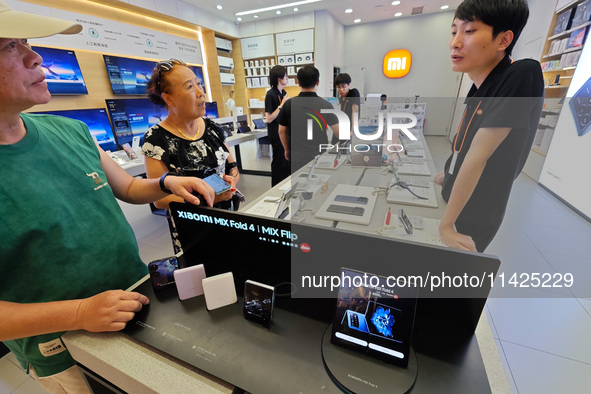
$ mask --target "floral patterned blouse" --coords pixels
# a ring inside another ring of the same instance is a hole
[[[205,118],[206,129],[202,137],[194,141],[191,141],[178,137],[159,125],[152,126],[145,134],[142,149],[143,154],[154,159],[162,161],[167,167],[169,171],[181,176],[194,176],[202,178],[216,173],[221,176],[225,174],[227,158],[229,154],[222,131],[210,120]]]

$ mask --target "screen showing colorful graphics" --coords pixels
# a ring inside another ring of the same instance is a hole
[[[88,94],[87,90],[77,58],[74,51],[70,50],[40,47],[33,46],[32,49],[44,58],[41,67],[45,74],[49,92],[53,95],[75,95]]]
[[[141,136],[140,144],[143,143],[143,135],[150,127],[162,121],[167,115],[167,109],[152,103],[150,99],[109,99],[105,100],[111,121],[119,146],[129,143],[131,145],[134,136]]]
[[[106,109],[102,108],[96,108],[94,109],[84,109],[70,110],[52,111],[36,112],[42,114],[48,114],[61,116],[82,121],[88,126],[91,136],[96,139],[101,148],[106,151],[117,151],[118,149],[109,120]]]
[[[108,55],[103,55],[106,68],[114,95],[142,95],[146,94],[147,83],[151,77],[157,62],[155,61],[142,60]],[[201,83],[203,91],[206,92],[202,66],[187,65],[195,74]]]
[[[219,118],[219,116],[217,102],[207,102],[205,103],[206,107],[206,114],[205,116],[209,118]]]
[[[591,165],[591,157],[588,153],[591,149],[591,100],[591,45],[586,45],[583,49],[577,67],[571,80],[568,89],[552,138],[539,180],[546,187],[591,220],[591,199],[589,199],[589,169]],[[562,77],[559,83],[563,83]]]
[[[141,95],[146,94],[147,83],[151,76],[156,63],[155,61],[150,61],[113,56],[109,55],[103,55],[106,68],[114,95]]]
[[[188,66],[194,73],[198,79],[201,83],[201,87],[204,93],[207,93],[206,88],[204,76],[202,67],[200,66],[188,65]]]
[[[337,307],[331,340],[335,344],[353,349],[390,362],[403,367],[408,365],[411,341],[417,298],[417,288],[410,284],[406,287],[393,288],[388,286],[386,278],[344,268],[341,272],[342,281],[338,296]]]

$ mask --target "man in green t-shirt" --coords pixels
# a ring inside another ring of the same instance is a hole
[[[51,392],[60,392],[63,381],[77,380],[68,392],[88,392],[73,360],[60,339],[64,331],[82,329],[95,332],[121,330],[149,300],[139,293],[113,289],[126,289],[147,273],[146,266],[140,260],[134,235],[114,197],[130,203],[142,204],[163,198],[170,191],[189,202],[199,204],[199,199],[192,192],[200,193],[209,206],[213,203],[214,191],[198,178],[165,176],[160,179],[136,179],[130,176],[93,141],[85,124],[61,117],[21,113],[35,105],[47,103],[51,98],[41,66],[42,58],[31,49],[26,39],[49,36],[55,34],[77,34],[82,26],[57,19],[14,11],[0,0],[0,69],[0,208],[0,264],[4,277],[0,292],[0,339],[10,348],[24,368],[29,371]]]

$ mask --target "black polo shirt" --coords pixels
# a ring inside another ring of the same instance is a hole
[[[334,109],[330,103],[313,92],[301,92],[299,95],[287,101],[284,105],[278,119],[279,124],[287,127],[287,134],[290,146],[290,159],[292,172],[294,172],[313,159],[317,155],[321,153],[319,148],[321,144],[328,144],[327,127],[338,123],[338,118],[333,114],[320,114],[321,109]],[[312,138],[308,141],[307,134],[308,118],[312,120]]]
[[[478,89],[473,85],[465,101],[467,106],[462,123],[451,148],[459,151],[453,173],[449,174],[453,153],[445,164],[445,176],[442,192],[443,198],[448,201],[452,188],[466,155],[477,132],[482,128],[511,128],[510,133],[490,157],[472,195],[458,217],[459,221],[482,225],[500,224],[503,218],[513,181],[522,170],[532,145],[539,121],[543,104],[544,86],[541,68],[537,61],[526,59],[514,62],[507,55],[491,72]]]
[[[286,94],[287,94],[285,90],[279,91],[275,86],[267,91],[265,99],[265,112],[272,113],[278,108]],[[271,140],[279,140],[278,129],[279,125],[277,121],[278,115],[272,122],[267,124],[268,135]]]

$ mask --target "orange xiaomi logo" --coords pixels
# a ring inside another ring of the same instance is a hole
[[[383,62],[383,72],[386,77],[391,78],[400,78],[406,76],[410,70],[412,58],[411,59],[411,54],[408,50],[404,49],[399,49],[388,52],[385,56]]]

